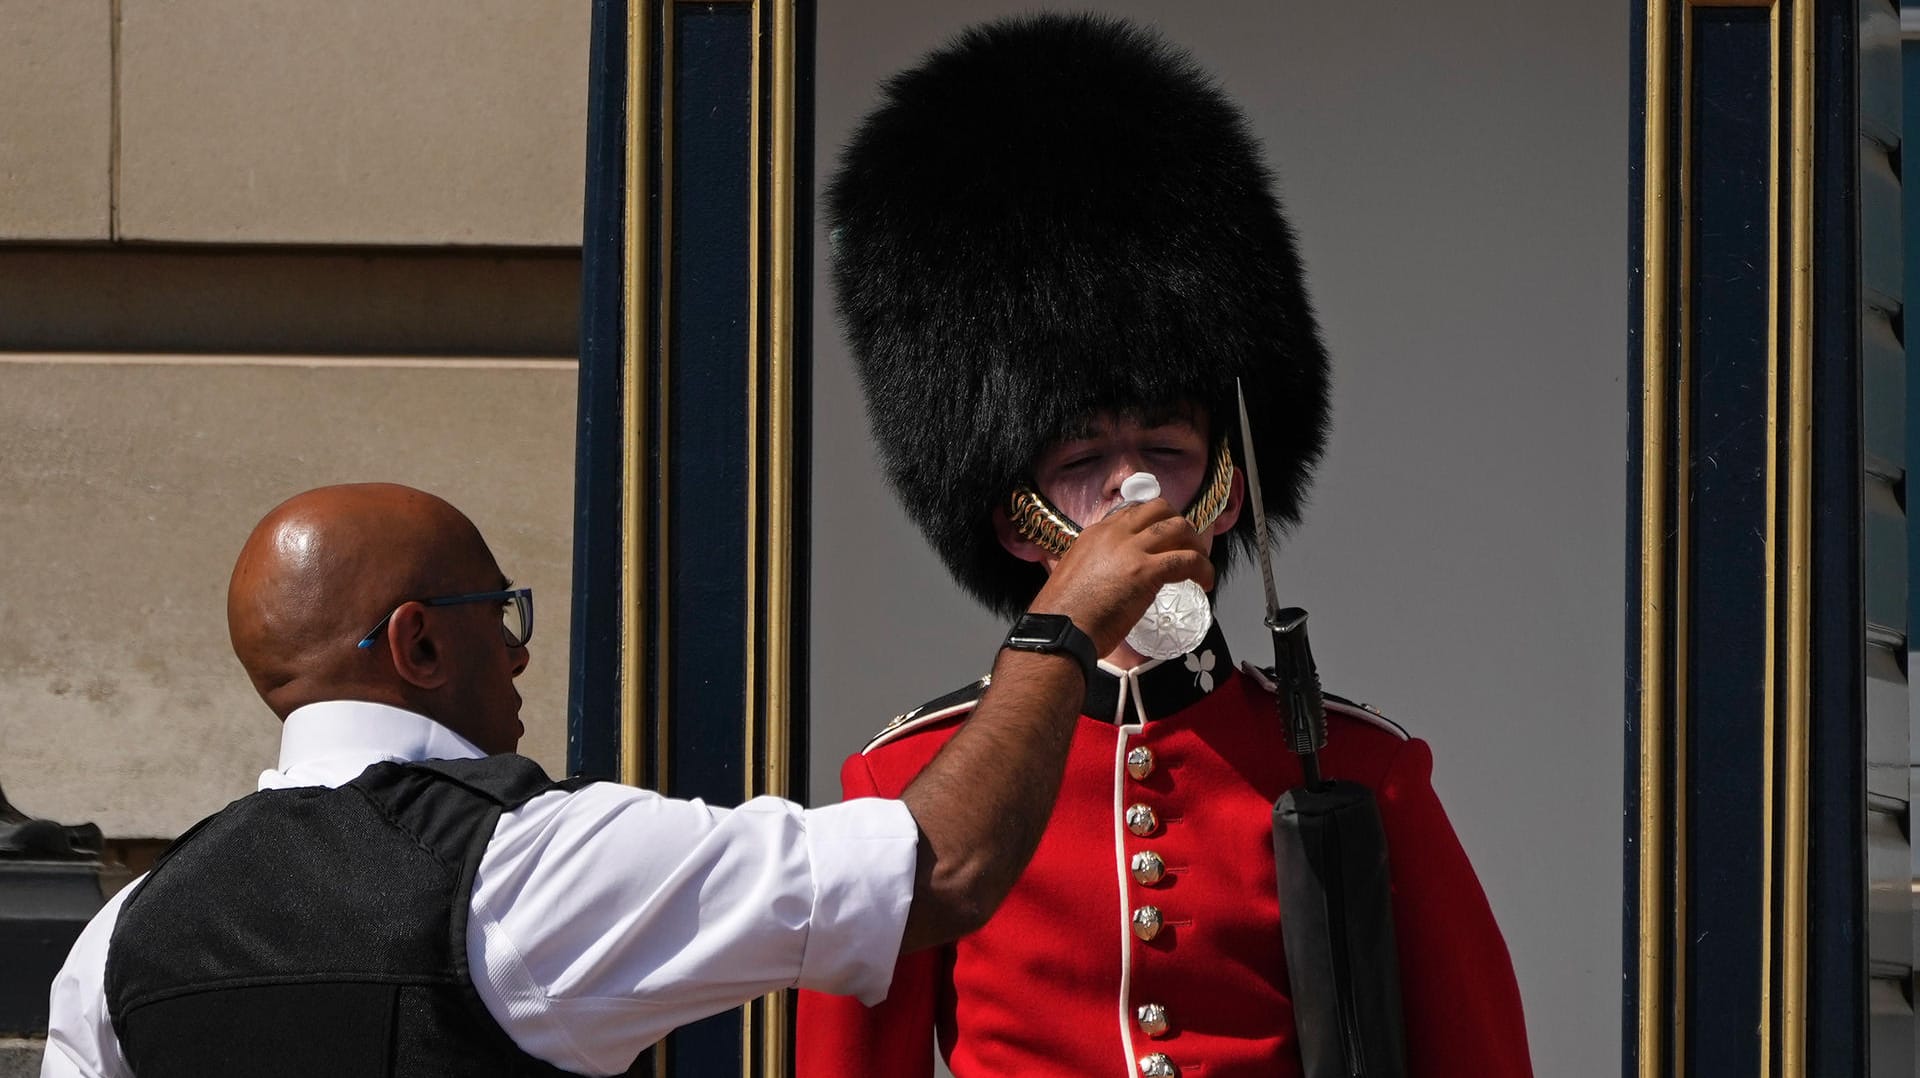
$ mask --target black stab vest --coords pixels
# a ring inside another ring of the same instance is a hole
[[[261,791],[235,802],[182,835],[124,904],[111,938],[104,981],[109,1014],[127,1061],[140,1078],[220,1076],[551,1076],[565,1073],[519,1049],[478,999],[469,970],[466,935],[474,876],[500,814],[552,789],[578,789],[583,778],[556,783],[526,757],[499,754],[485,759],[373,765],[346,786]]]

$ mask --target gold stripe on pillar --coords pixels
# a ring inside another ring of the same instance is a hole
[[[620,722],[620,779],[631,786],[640,784],[644,777],[642,705],[645,690],[643,662],[645,651],[642,622],[647,596],[643,557],[649,519],[645,468],[644,381],[645,371],[647,156],[647,49],[649,44],[643,0],[635,0],[627,16],[623,204],[622,434],[621,439],[621,603],[619,645]]]
[[[743,797],[751,798],[762,791],[761,758],[756,735],[762,688],[758,672],[760,657],[758,645],[762,612],[758,597],[762,563],[760,498],[766,478],[759,466],[763,418],[760,358],[763,265],[761,255],[763,230],[761,133],[763,124],[760,21],[762,13],[759,0],[749,0],[750,59],[748,144],[747,301],[745,371],[746,442],[744,636]]]
[[[1667,861],[1664,826],[1666,777],[1664,744],[1668,696],[1665,673],[1666,520],[1667,476],[1668,221],[1666,203],[1670,51],[1667,0],[1647,0],[1642,265],[1642,401],[1640,577],[1639,744],[1637,1046],[1638,1073],[1644,1078],[1659,1078],[1663,1073],[1665,1007],[1663,971],[1665,955],[1663,869]]]
[[[1781,1078],[1804,1078],[1806,1057],[1808,807],[1811,645],[1810,626],[1813,310],[1814,52],[1812,0],[1795,0],[1792,6],[1792,45],[1790,144],[1790,263],[1787,535],[1786,540],[1785,772],[1784,783],[1781,922]]]
[[[791,603],[794,361],[792,336],[795,208],[793,204],[794,132],[796,109],[794,6],[792,0],[748,0],[756,33],[752,43],[752,103],[750,114],[749,303],[747,372],[748,516],[746,699],[746,795],[786,795],[790,730],[788,687],[791,652]],[[758,599],[762,579],[767,593],[764,609]],[[766,36],[757,32],[764,18],[771,24]],[[759,465],[762,446],[767,460],[764,472]],[[759,358],[766,357],[764,381]]]
[[[1673,486],[1673,582],[1670,590],[1673,679],[1668,698],[1672,751],[1665,759],[1670,770],[1672,796],[1666,826],[1669,844],[1666,856],[1672,882],[1671,922],[1666,926],[1670,960],[1664,977],[1671,988],[1664,1016],[1672,1074],[1684,1074],[1688,1071],[1686,1003],[1688,940],[1688,813],[1690,697],[1690,594],[1692,494],[1691,427],[1694,368],[1691,319],[1694,306],[1691,292],[1693,251],[1692,232],[1693,122],[1693,3],[1684,6],[1677,94],[1680,134],[1676,166],[1677,219],[1673,227],[1677,245],[1676,304],[1681,324],[1674,332],[1677,368],[1674,372],[1673,443],[1668,465]]]
[[[656,309],[658,338],[664,353],[668,324],[666,267],[663,262],[660,295],[649,294],[650,218],[649,150],[652,28],[648,0],[627,0],[623,180],[623,287],[621,419],[621,609],[619,617],[620,777],[624,784],[666,786],[668,724],[664,719],[667,666],[667,636],[657,631],[659,664],[651,686],[645,669],[648,600],[657,601],[657,619],[665,617],[665,543],[660,544],[658,580],[648,581],[646,555],[667,483],[663,472],[656,493],[648,490],[648,312]],[[650,1050],[654,1078],[667,1076],[669,1047],[663,1040]],[[645,717],[650,699],[656,720],[652,773],[649,777]],[[670,22],[662,25],[662,56],[671,57]],[[663,152],[670,152],[670,125],[663,125]],[[665,388],[664,377],[659,388],[664,436]],[[671,225],[664,213],[659,226],[663,242]],[[670,108],[670,84],[663,82],[663,100]],[[669,182],[660,193],[663,206],[671,197]]]
[[[773,0],[772,27],[769,220],[768,387],[769,476],[768,512],[766,714],[768,718],[765,792],[780,796],[789,794],[791,724],[790,699],[793,620],[793,507],[796,446],[793,414],[796,376],[793,336],[796,209],[794,204],[795,135],[798,107],[794,0]]]
[[[772,0],[769,177],[768,403],[767,646],[765,693],[766,740],[764,792],[788,796],[792,715],[790,697],[793,621],[793,505],[795,465],[794,387],[796,377],[793,334],[796,231],[795,182],[795,132],[798,112],[796,0]],[[767,996],[762,1071],[765,1078],[778,1078],[789,1072],[790,995],[783,992]]]
[[[795,361],[794,357],[795,137],[798,103],[795,0],[751,0],[752,68],[750,123],[749,273],[748,428],[745,750],[745,796],[788,795],[792,713],[789,693],[793,634],[793,522]],[[743,1022],[743,1059],[766,1078],[778,1078],[789,1070],[790,997],[785,991],[766,995],[747,1008]]]

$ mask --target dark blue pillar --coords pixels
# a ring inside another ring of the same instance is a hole
[[[804,798],[808,366],[812,5],[794,0],[692,3],[669,0],[596,0],[593,33],[576,515],[574,655],[571,668],[570,761],[571,769],[729,806],[764,793]],[[780,994],[680,1029],[642,1062],[645,1073],[695,1076],[784,1074],[790,1046],[790,999]]]

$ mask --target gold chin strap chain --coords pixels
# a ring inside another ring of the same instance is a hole
[[[1010,519],[1021,535],[1056,557],[1063,556],[1081,531],[1080,527],[1054,506],[1029,483],[1023,481],[1012,493],[1009,506]],[[1201,490],[1184,515],[1196,531],[1204,532],[1212,526],[1227,503],[1232,487],[1233,463],[1228,439],[1223,436],[1218,443]]]

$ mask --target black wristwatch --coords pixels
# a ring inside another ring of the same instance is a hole
[[[1004,648],[1025,651],[1068,654],[1078,661],[1087,683],[1090,687],[1095,678],[1098,660],[1092,640],[1073,623],[1070,617],[1060,614],[1023,613],[1015,622],[1003,643]]]

